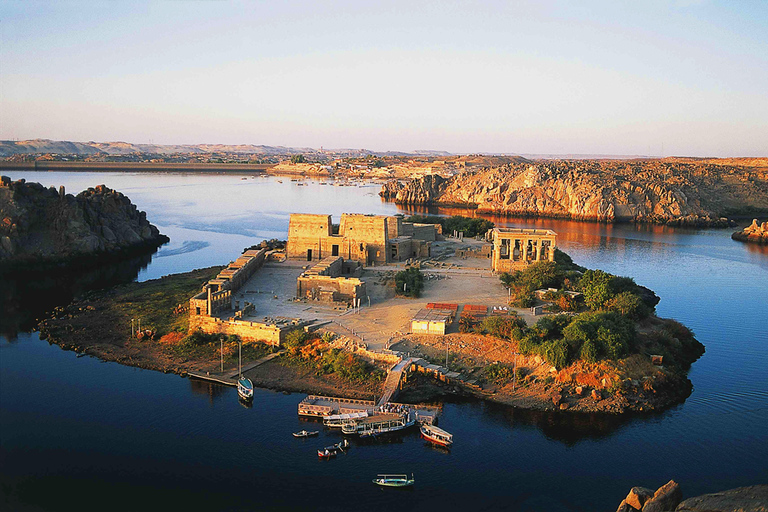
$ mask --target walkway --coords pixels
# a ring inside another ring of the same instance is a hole
[[[391,401],[395,396],[399,390],[400,382],[403,372],[407,370],[410,366],[417,358],[410,358],[410,357],[395,364],[389,371],[384,384],[383,393],[377,404],[378,407]]]
[[[237,378],[240,373],[239,369],[232,372],[228,372],[224,374],[212,374],[209,372],[204,373],[191,371],[186,373],[188,376],[199,379],[226,385],[233,386],[237,386]],[[275,353],[270,354],[244,366],[242,369],[243,373],[251,370],[283,354],[286,350],[282,350]]]

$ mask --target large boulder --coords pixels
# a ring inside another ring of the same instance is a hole
[[[642,487],[633,487],[625,499],[625,502],[631,507],[636,510],[642,510],[645,503],[654,496],[654,490]]]
[[[678,483],[671,479],[668,483],[658,489],[651,498],[646,501],[642,508],[642,512],[673,512],[682,499],[682,492]]]

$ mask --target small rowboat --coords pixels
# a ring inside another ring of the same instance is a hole
[[[304,438],[318,435],[320,431],[309,431],[303,430],[298,432],[294,432],[292,435],[297,438]]]
[[[406,487],[413,486],[415,481],[412,473],[410,478],[405,474],[395,474],[391,475],[387,474],[379,474],[372,482],[380,486],[387,487]]]
[[[449,449],[453,443],[453,435],[436,426],[424,424],[420,428],[421,437],[432,443]]]
[[[336,457],[337,454],[336,451],[331,451],[327,449],[320,449],[317,451],[319,459],[328,459]]]

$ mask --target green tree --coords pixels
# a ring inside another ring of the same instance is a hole
[[[403,271],[398,272],[395,276],[396,294],[411,297],[419,297],[423,286],[423,275],[416,267],[411,267]]]
[[[604,305],[613,295],[611,291],[611,281],[613,276],[601,270],[587,270],[582,276],[579,282],[579,287],[584,296],[585,302],[590,309],[594,311],[602,309]]]
[[[298,163],[304,163],[306,162],[305,158],[303,154],[295,154],[297,155],[292,155],[290,161],[295,164]]]
[[[605,308],[609,311],[613,311],[627,317],[635,319],[647,317],[649,313],[648,308],[638,295],[629,291],[623,291],[605,302]]]

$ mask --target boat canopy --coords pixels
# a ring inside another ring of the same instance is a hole
[[[324,416],[323,419],[325,421],[329,421],[334,422],[339,421],[341,422],[350,420],[354,420],[368,417],[368,411],[362,411],[357,413],[352,413],[340,414]]]

